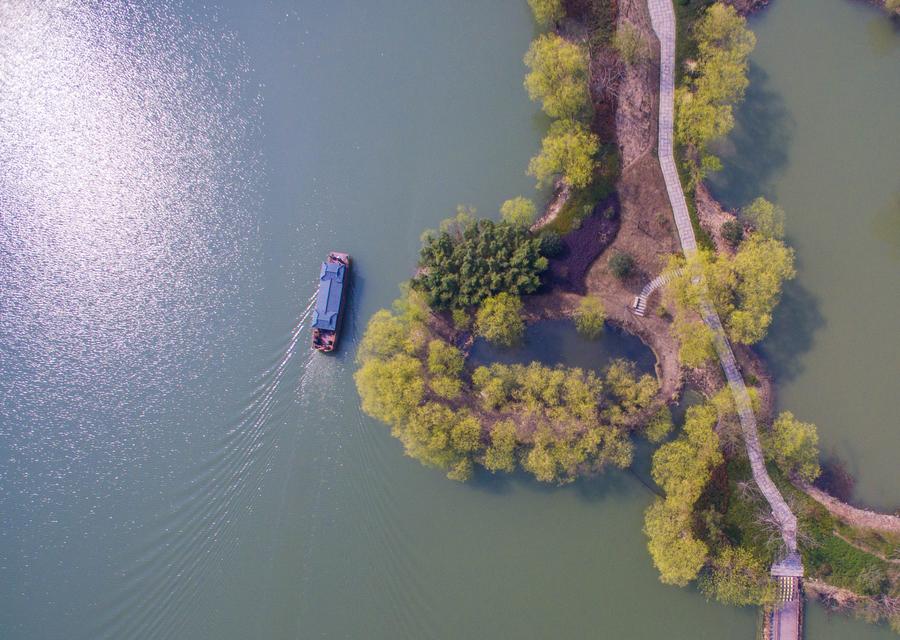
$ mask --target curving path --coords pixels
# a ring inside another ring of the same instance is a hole
[[[716,350],[735,400],[754,479],[770,506],[778,524],[788,553],[785,559],[772,568],[773,575],[802,576],[802,567],[797,549],[797,520],[767,472],[757,430],[757,425],[746,387],[718,315],[707,299],[703,301],[701,311],[702,319],[714,332]],[[660,42],[660,77],[658,155],[682,248],[686,256],[694,254],[697,248],[685,198],[674,160],[673,146],[675,49],[675,17],[672,0],[648,0],[652,26]]]

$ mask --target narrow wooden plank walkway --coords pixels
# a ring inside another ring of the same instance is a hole
[[[672,0],[648,0],[652,26],[660,42],[660,77],[658,155],[683,251],[689,257],[698,250],[685,198],[675,164],[673,150],[675,51],[676,24]],[[754,479],[768,502],[778,523],[788,556],[797,561],[797,520],[767,473],[758,434],[756,419],[751,407],[749,396],[725,332],[716,311],[705,296],[700,310],[704,321],[714,332],[715,346],[723,369],[735,400]]]

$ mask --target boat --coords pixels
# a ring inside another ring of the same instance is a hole
[[[350,276],[351,260],[349,254],[332,251],[321,265],[317,297],[312,319],[312,349],[322,352],[332,352],[336,348],[342,323]]]

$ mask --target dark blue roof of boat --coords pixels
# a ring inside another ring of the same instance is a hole
[[[338,314],[340,310],[346,267],[340,264],[323,262],[320,271],[320,280],[316,304],[313,314],[313,328],[333,331],[337,328]]]

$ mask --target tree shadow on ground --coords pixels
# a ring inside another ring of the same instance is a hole
[[[512,473],[492,473],[476,466],[476,471],[466,486],[472,489],[498,495],[507,495],[515,488],[523,489],[541,494],[547,494],[565,491],[575,491],[579,498],[589,502],[598,502],[613,497],[627,495],[635,490],[635,479],[628,470],[609,469],[602,473],[592,477],[580,478],[571,484],[561,485],[539,481],[530,474],[520,469]]]
[[[816,332],[824,327],[826,323],[817,298],[796,279],[785,284],[782,300],[774,312],[774,317],[767,337],[761,344],[761,348],[777,381],[788,381],[794,379],[803,372],[804,366],[801,356],[813,348]]]
[[[724,169],[706,179],[713,195],[728,208],[742,207],[760,195],[772,195],[774,178],[788,165],[790,143],[795,129],[796,123],[786,106],[782,95],[772,88],[768,73],[760,66],[751,62],[748,75],[750,83],[743,103],[735,109],[735,128],[726,138],[714,144],[713,150],[722,160]]]

